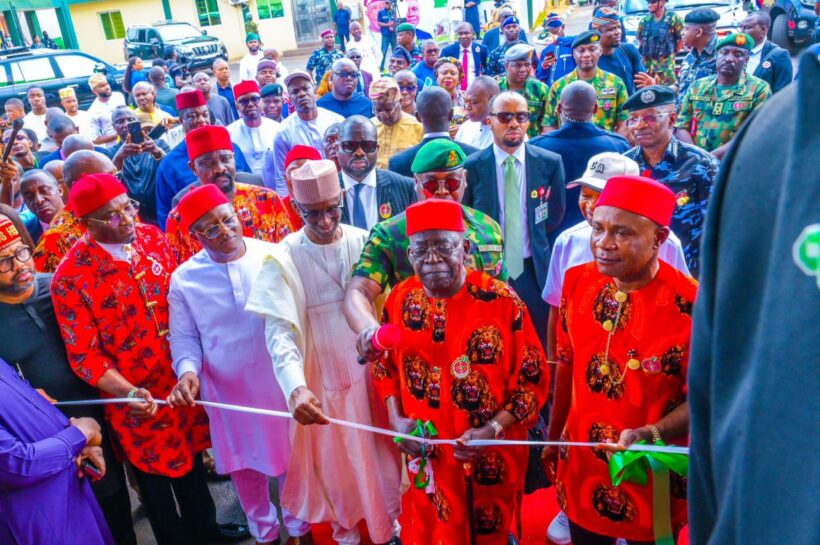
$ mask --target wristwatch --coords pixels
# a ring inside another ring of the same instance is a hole
[[[498,421],[491,419],[487,424],[493,429],[495,436],[494,438],[497,440],[503,440],[505,436],[504,429],[502,425]]]

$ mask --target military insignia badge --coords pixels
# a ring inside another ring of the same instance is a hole
[[[532,191],[530,195],[532,199],[534,199],[538,198],[538,193],[536,190],[532,190]]]
[[[379,208],[379,214],[382,219],[389,219],[392,215],[392,207],[391,203],[387,202],[382,204]]]
[[[738,33],[735,36],[735,42],[736,44],[741,46],[745,45],[746,41],[746,38],[744,34]]]
[[[743,104],[740,102],[734,102],[733,105],[733,109],[736,111],[741,111],[743,107]]]
[[[769,60],[766,61],[762,63],[762,67],[765,69],[769,69],[772,65],[772,64]]]
[[[640,97],[641,101],[645,104],[653,103],[655,99],[655,95],[654,91],[650,90],[646,90],[641,93]]]
[[[471,368],[469,358],[465,355],[463,355],[458,358],[452,362],[451,368],[451,372],[453,376],[457,379],[464,379],[468,377],[470,373]]]
[[[683,206],[688,203],[690,199],[689,198],[688,192],[686,190],[682,190],[676,194],[676,204],[679,206]]]
[[[594,35],[589,38],[589,42],[594,43],[599,41],[599,37],[598,35]]]
[[[455,151],[451,150],[448,155],[447,163],[447,167],[452,167],[457,165],[458,163],[458,157]]]

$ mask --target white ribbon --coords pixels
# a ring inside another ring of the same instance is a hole
[[[434,439],[419,437],[386,429],[329,417],[327,419],[333,424],[391,437],[395,437],[427,445],[448,445],[455,446],[458,442],[454,439]],[[505,440],[472,440],[464,443],[469,446],[496,446],[500,447],[515,446],[589,447],[593,448],[607,445],[606,443],[594,442]],[[292,414],[288,412],[265,409],[216,402],[196,400],[196,404],[205,407],[269,416],[292,419]],[[115,398],[57,402],[55,406],[69,406],[123,404],[145,401],[143,398]],[[667,446],[645,445],[633,444],[626,450],[664,453],[689,454],[689,448],[671,445]],[[157,405],[170,405],[164,400],[153,400]]]

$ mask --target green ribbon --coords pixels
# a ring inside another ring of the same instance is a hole
[[[420,419],[416,421],[414,429],[409,432],[408,435],[427,438],[438,436],[438,432],[434,425],[429,421],[424,422]],[[421,489],[426,488],[430,481],[426,477],[425,468],[428,461],[426,454],[426,445],[422,445],[422,449],[421,460],[419,464],[419,470],[414,479],[414,487]],[[404,440],[402,437],[394,437],[393,441],[397,444]]]
[[[681,476],[686,476],[688,472],[688,458],[687,454],[636,451],[626,450],[614,453],[611,457],[609,464],[609,473],[614,486],[618,486],[623,482],[633,482],[645,487],[648,482],[648,473],[651,469],[653,480],[653,527],[656,545],[674,545],[674,541],[671,522],[670,503],[670,490],[669,469]],[[662,441],[656,441],[654,446],[666,446]],[[646,441],[642,440],[635,444],[646,445]]]

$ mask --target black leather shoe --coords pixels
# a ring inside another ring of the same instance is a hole
[[[208,542],[221,543],[232,543],[241,541],[250,535],[248,526],[243,524],[229,523],[219,524],[215,533],[209,538]]]

